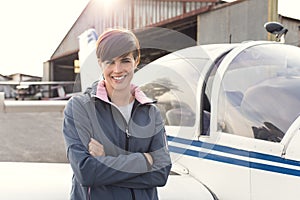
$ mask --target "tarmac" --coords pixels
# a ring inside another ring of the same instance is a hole
[[[63,119],[63,113],[57,112],[40,112],[42,113],[33,112],[31,113],[0,113],[0,162],[30,162],[63,163],[68,163],[66,156],[65,145],[62,131]]]

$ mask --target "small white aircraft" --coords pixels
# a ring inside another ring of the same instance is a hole
[[[14,95],[15,100],[19,100],[19,99],[23,100],[27,99],[34,100],[41,100],[45,98],[44,93],[46,93],[50,91],[57,90],[57,93],[58,97],[53,99],[66,99],[70,98],[71,95],[67,95],[65,92],[64,87],[65,86],[69,85],[74,86],[75,81],[0,81],[0,85],[3,86],[9,86],[13,89],[15,94]]]
[[[157,100],[157,105],[160,109],[165,122],[173,165],[171,174],[166,186],[159,189],[160,199],[164,199],[247,200],[263,200],[267,199],[278,200],[286,199],[293,200],[299,199],[300,193],[300,96],[300,48],[282,43],[283,38],[287,31],[279,23],[268,23],[265,27],[269,31],[275,34],[280,42],[254,41],[232,44],[215,44],[190,47],[171,53],[152,62],[136,72],[134,82],[150,97]],[[94,43],[97,37],[93,30],[88,30],[80,38],[81,42],[79,56],[81,68],[82,89],[90,85],[92,81],[100,78],[101,74],[95,55]],[[99,73],[84,73],[94,71]]]

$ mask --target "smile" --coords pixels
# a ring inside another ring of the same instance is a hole
[[[125,75],[121,76],[113,76],[111,77],[115,80],[121,80],[125,78],[127,76]]]

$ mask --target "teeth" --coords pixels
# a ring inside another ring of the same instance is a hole
[[[125,76],[124,74],[123,76],[117,77],[113,76],[113,79],[118,80],[120,80],[124,78]]]

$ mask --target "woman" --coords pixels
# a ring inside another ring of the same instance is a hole
[[[153,101],[148,98],[135,86],[130,83],[132,79],[140,58],[139,42],[133,33],[127,30],[114,29],[104,32],[98,39],[96,52],[99,64],[102,70],[104,80],[95,82],[84,94],[70,99],[64,112],[65,116],[63,130],[67,151],[67,155],[74,173],[71,195],[71,199],[97,199],[112,200],[123,199],[150,200],[158,199],[156,186],[165,186],[171,166],[171,162],[167,147],[166,136],[163,121],[158,110]]]

